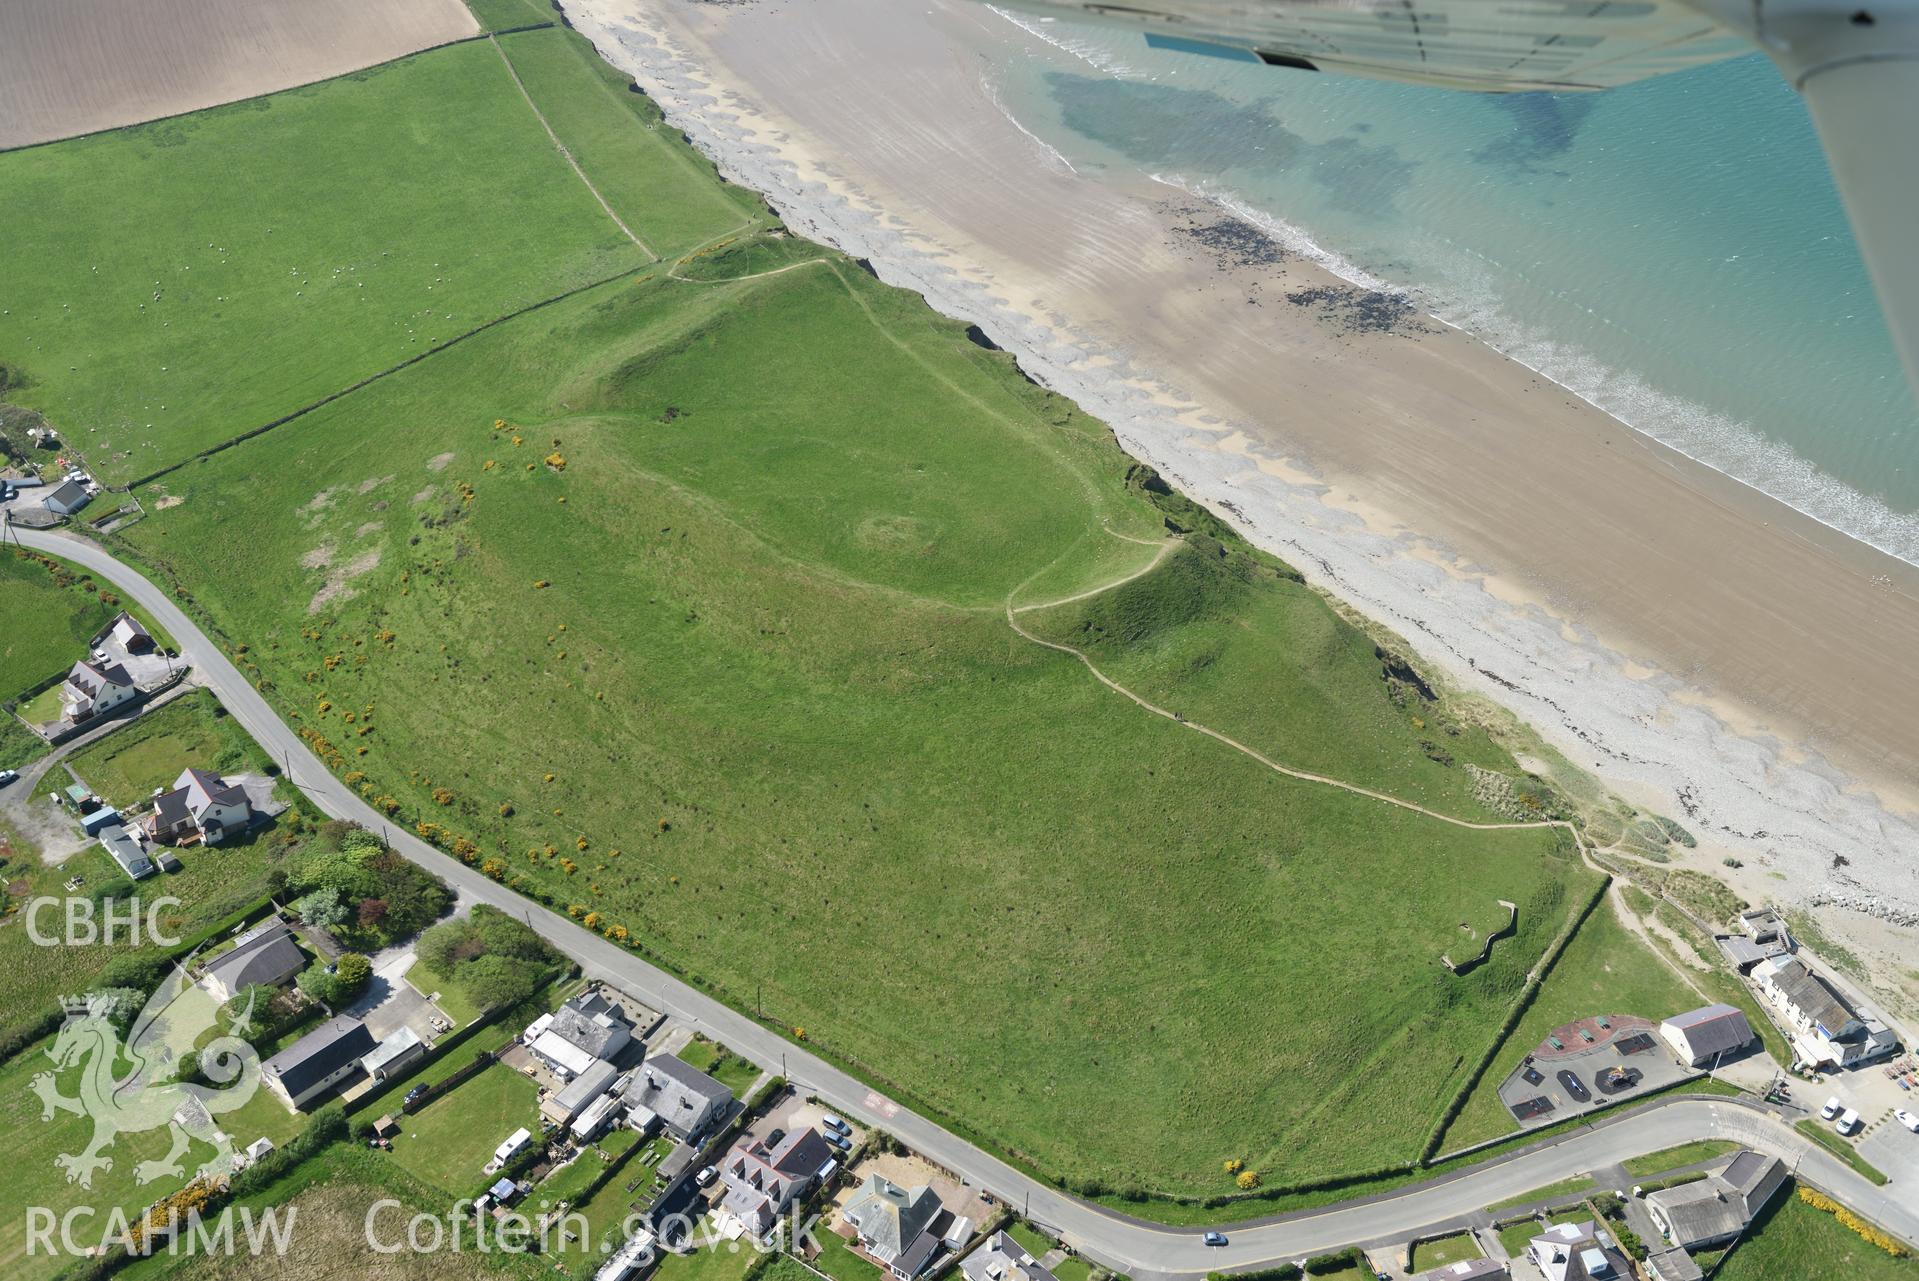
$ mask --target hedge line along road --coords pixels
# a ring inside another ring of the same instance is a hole
[[[1897,1185],[1878,1188],[1773,1113],[1727,1098],[1680,1096],[1656,1100],[1539,1144],[1379,1196],[1225,1227],[1230,1243],[1213,1249],[1202,1244],[1203,1227],[1177,1228],[1149,1223],[1077,1198],[1041,1182],[883,1095],[833,1064],[593,932],[505,888],[403,830],[396,829],[333,776],[227,658],[162,590],[96,544],[69,533],[8,529],[18,544],[74,561],[110,583],[170,632],[198,675],[322,813],[382,832],[400,852],[444,878],[466,899],[489,903],[519,917],[581,966],[582,970],[695,1027],[866,1125],[884,1128],[911,1148],[1056,1232],[1090,1260],[1139,1278],[1267,1267],[1355,1244],[1401,1240],[1462,1224],[1483,1207],[1642,1154],[1703,1138],[1730,1140],[1780,1156],[1803,1178],[1904,1239],[1919,1242],[1919,1192]]]

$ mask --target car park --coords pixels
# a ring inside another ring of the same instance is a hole
[[[1897,1122],[1914,1133],[1919,1133],[1919,1116],[1910,1111],[1903,1109],[1894,1111],[1894,1117]]]
[[[1207,1231],[1204,1236],[1204,1244],[1209,1247],[1222,1247],[1226,1245],[1228,1239],[1224,1234],[1217,1231]]]
[[[1842,1135],[1850,1136],[1860,1128],[1861,1120],[1859,1113],[1855,1110],[1848,1108],[1837,1118],[1835,1125],[1838,1132]]]
[[[1820,1114],[1823,1119],[1831,1120],[1836,1118],[1842,1110],[1842,1105],[1836,1096],[1829,1098],[1821,1108]]]

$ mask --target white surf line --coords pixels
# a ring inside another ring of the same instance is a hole
[[[563,144],[530,94],[496,36],[489,34],[488,41],[496,50],[518,90],[546,133],[555,149],[568,164],[608,217],[630,241],[642,250],[654,262],[661,261],[661,255],[652,250],[620,217],[585,173],[567,147]]]

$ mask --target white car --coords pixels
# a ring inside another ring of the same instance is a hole
[[[1919,1133],[1919,1116],[1907,1110],[1901,1109],[1895,1111],[1893,1115],[1896,1121],[1912,1132]]]
[[[1842,1135],[1849,1136],[1854,1133],[1860,1128],[1861,1122],[1860,1116],[1856,1110],[1848,1108],[1837,1118],[1835,1125],[1838,1132]]]
[[[1840,1100],[1836,1096],[1828,1099],[1822,1107],[1820,1113],[1823,1119],[1832,1120],[1840,1114],[1842,1107]]]
[[[17,772],[11,769],[0,770],[0,787],[9,784],[18,778]]]

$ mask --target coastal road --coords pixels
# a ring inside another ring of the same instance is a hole
[[[105,579],[170,632],[198,675],[322,813],[384,832],[402,854],[437,873],[467,899],[489,903],[523,920],[579,964],[587,975],[609,982],[710,1035],[767,1070],[774,1070],[866,1125],[887,1129],[911,1149],[966,1178],[1058,1233],[1093,1261],[1135,1276],[1170,1276],[1273,1265],[1356,1243],[1412,1236],[1459,1222],[1485,1206],[1651,1151],[1698,1139],[1727,1139],[1781,1156],[1804,1178],[1910,1242],[1919,1240],[1919,1197],[1900,1182],[1879,1189],[1773,1115],[1737,1100],[1685,1096],[1656,1100],[1587,1128],[1391,1193],[1229,1227],[1227,1247],[1206,1248],[1199,1228],[1175,1228],[1146,1222],[1060,1192],[874,1091],[834,1065],[571,920],[520,896],[388,822],[333,776],[199,627],[158,587],[93,543],[66,533],[10,529],[8,536],[26,547],[61,556]]]

